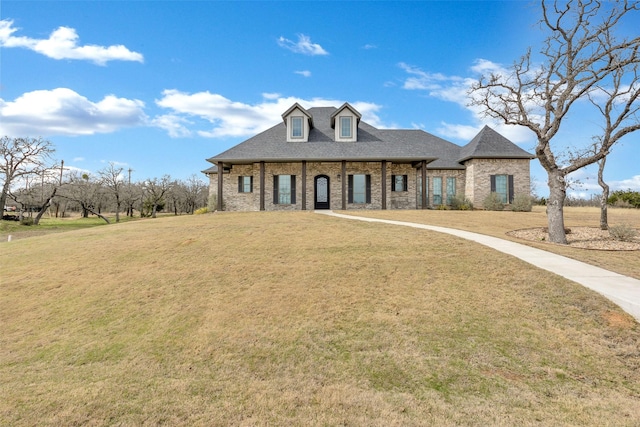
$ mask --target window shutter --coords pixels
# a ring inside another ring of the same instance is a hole
[[[242,193],[243,191],[243,178],[242,176],[238,176],[238,193]]]
[[[370,175],[366,175],[366,203],[371,203],[371,177]]]
[[[353,203],[353,175],[348,175],[348,203]]]
[[[291,186],[291,204],[296,204],[296,177],[295,175],[291,175],[291,182],[290,180]]]
[[[512,175],[508,175],[508,189],[509,195],[508,193],[508,198],[510,205],[513,201],[514,195],[514,176]]]
[[[396,186],[396,175],[391,175],[391,187],[392,185],[391,191],[397,191]]]
[[[496,192],[496,177],[495,175],[491,175],[490,178],[490,190],[492,193]]]
[[[250,192],[253,192],[253,176],[250,176]]]
[[[408,177],[407,175],[403,175],[403,191],[408,191]]]
[[[273,204],[278,204],[278,175],[274,175],[273,186]]]

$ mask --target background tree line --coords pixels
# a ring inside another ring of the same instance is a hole
[[[167,175],[157,178],[150,178],[140,181],[132,181],[132,170],[110,163],[96,173],[65,169],[63,161],[57,162],[53,161],[52,156],[55,150],[50,142],[41,138],[12,138],[4,136],[0,141],[2,153],[1,178],[3,179],[0,200],[2,206],[15,206],[17,215],[35,217],[34,224],[47,212],[52,216],[63,217],[73,213],[78,213],[84,217],[95,214],[108,222],[107,214],[115,213],[115,221],[119,223],[121,215],[132,216],[155,217],[158,212],[165,211],[175,215],[186,214],[193,214],[195,210],[207,206],[208,196],[208,185],[195,174],[184,180],[174,179]]]

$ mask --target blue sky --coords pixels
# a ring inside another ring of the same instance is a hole
[[[281,121],[280,115],[296,101],[306,107],[352,103],[363,115],[363,120],[380,127],[419,128],[463,146],[487,123],[531,153],[535,144],[531,132],[485,120],[467,106],[466,89],[482,70],[505,67],[524,54],[528,46],[539,46],[543,36],[538,27],[539,5],[527,1],[292,2],[134,1],[1,1],[0,6],[0,135],[44,137],[56,145],[56,158],[71,168],[95,173],[111,162],[133,170],[134,181],[168,174],[182,180],[210,166],[206,159]],[[640,189],[640,132],[625,137],[609,157],[605,177],[614,189]],[[590,118],[579,116],[564,129],[556,143],[560,148],[591,139]],[[574,174],[583,183],[569,192],[576,197],[600,191],[595,179],[596,167]],[[531,166],[538,194],[547,195],[546,174],[535,159]]]

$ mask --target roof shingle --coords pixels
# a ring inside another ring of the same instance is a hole
[[[328,161],[381,161],[410,162],[427,160],[430,169],[464,169],[462,161],[477,157],[532,158],[531,155],[486,126],[467,146],[462,147],[421,130],[406,130],[378,129],[360,120],[358,127],[357,142],[342,142],[334,140],[334,131],[331,127],[331,116],[338,110],[334,107],[316,107],[306,110],[313,118],[314,127],[310,130],[308,142],[287,142],[287,131],[284,123],[280,123],[265,131],[207,160],[212,163],[244,164],[262,161],[269,162]]]

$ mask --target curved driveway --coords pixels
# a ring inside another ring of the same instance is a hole
[[[471,232],[423,224],[339,214],[332,211],[314,211],[318,213],[340,218],[370,222],[374,222],[411,227],[439,232],[448,234],[476,242],[520,259],[539,268],[549,271],[573,281],[597,292],[609,299],[640,322],[640,280],[626,276],[565,257],[525,245],[494,237]]]

